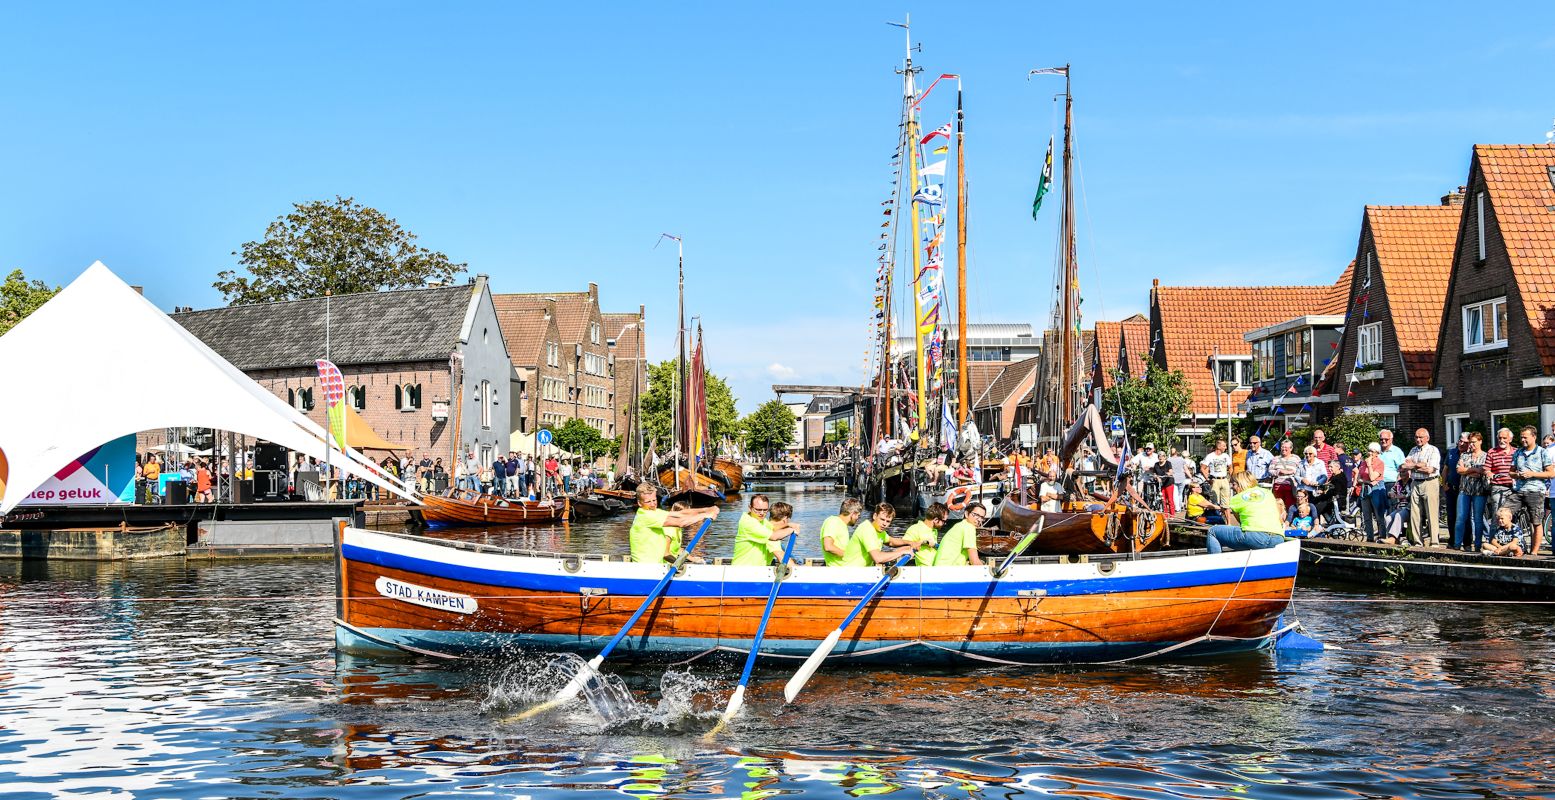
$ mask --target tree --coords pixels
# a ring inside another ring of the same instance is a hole
[[[6,333],[23,319],[45,303],[61,290],[57,287],[51,288],[40,280],[27,281],[21,269],[17,269],[10,273],[0,287],[0,335]]]
[[[825,443],[847,443],[850,432],[850,426],[847,420],[839,420],[831,433],[826,434],[823,438]]]
[[[220,271],[213,286],[224,294],[229,305],[319,297],[329,292],[337,295],[447,283],[467,268],[465,263],[453,263],[446,255],[415,244],[417,237],[378,210],[338,196],[333,202],[318,200],[293,205],[295,210],[269,224],[262,240],[246,242],[233,254],[250,275],[241,277],[232,270]]]
[[[1113,370],[1113,386],[1103,393],[1103,415],[1118,414],[1124,417],[1133,447],[1138,448],[1150,442],[1165,450],[1176,440],[1176,431],[1183,417],[1191,408],[1192,390],[1181,370],[1167,371],[1152,363],[1148,367],[1143,380],[1131,378],[1120,370]]]
[[[648,366],[648,387],[642,398],[642,421],[644,433],[651,442],[656,442],[659,452],[669,452],[672,440],[672,388],[678,384],[678,373],[675,360],[671,359]],[[736,400],[724,379],[710,372],[705,377],[709,439],[714,445],[726,438],[738,438],[740,430],[740,422],[736,408]],[[673,400],[681,397],[679,390],[675,388]]]
[[[745,435],[745,445],[748,452],[771,454],[788,446],[793,442],[796,417],[786,405],[779,400],[775,399],[765,403],[745,418],[742,423]]]
[[[1353,455],[1365,452],[1368,444],[1377,440],[1380,422],[1374,415],[1363,413],[1344,413],[1336,416],[1328,423],[1291,431],[1290,435],[1295,452],[1299,454],[1305,446],[1311,443],[1313,430],[1324,429],[1327,443],[1335,445],[1343,443],[1347,453]]]
[[[593,426],[578,418],[571,418],[559,427],[552,429],[554,445],[561,449],[586,458],[592,455],[613,454],[619,449],[619,442],[604,436]]]

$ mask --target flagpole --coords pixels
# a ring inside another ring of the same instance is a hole
[[[329,419],[329,400],[326,392],[325,402],[326,412],[325,426],[327,433],[325,439],[325,453],[324,500],[329,501],[329,487],[332,464],[330,441],[333,437],[333,429]],[[331,342],[330,329],[330,314],[331,290],[327,286],[325,290],[326,310],[326,348],[325,359],[331,361],[330,346]]]
[[[920,238],[920,213],[916,197],[920,188],[917,155],[918,126],[914,107],[915,91],[914,69],[912,65],[909,16],[907,26],[907,43],[904,73],[904,92],[909,106],[907,122],[907,145],[909,152],[911,242],[913,274],[912,280],[914,317],[913,326],[915,354],[918,422],[915,430],[921,442],[925,430],[928,380],[922,331],[923,315],[921,296],[922,244]]]
[[[967,266],[966,251],[967,229],[967,206],[964,152],[964,114],[963,110],[961,80],[958,75],[957,82],[957,108],[956,129],[957,151],[957,221],[958,225],[957,244],[957,370],[958,428],[964,428],[968,417],[969,395],[969,379],[967,359]]]

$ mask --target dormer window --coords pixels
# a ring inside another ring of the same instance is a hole
[[[1462,306],[1463,341],[1465,353],[1506,348],[1507,344],[1507,308],[1505,296],[1494,299]]]
[[[1487,256],[1486,231],[1486,193],[1482,191],[1477,193],[1476,200],[1477,234],[1478,238],[1477,247],[1477,259],[1482,262],[1486,260]]]

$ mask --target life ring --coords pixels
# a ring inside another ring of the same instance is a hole
[[[969,485],[954,487],[947,493],[945,503],[948,509],[952,511],[960,511],[964,509],[971,498],[973,493],[973,487]]]

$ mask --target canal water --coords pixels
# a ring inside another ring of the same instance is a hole
[[[420,660],[337,657],[332,646],[333,573],[326,560],[213,564],[164,560],[130,564],[0,563],[0,798],[105,797],[732,797],[805,796],[1202,798],[1555,797],[1555,606],[1470,602],[1303,584],[1294,608],[1311,633],[1339,648],[1308,655],[1253,654],[1233,659],[1104,668],[859,670],[822,671],[793,706],[779,707],[790,664],[758,671],[743,716],[714,742],[702,740],[738,675],[739,657],[720,657],[670,669],[609,667],[631,688],[637,707],[626,719],[606,725],[584,704],[518,723],[505,719],[554,686],[546,662],[450,666]],[[465,534],[495,542],[587,550],[624,550],[626,521],[620,519],[565,528]],[[774,494],[797,505],[810,556],[819,522],[842,498],[834,493]],[[718,520],[710,547],[728,549],[736,514]]]

